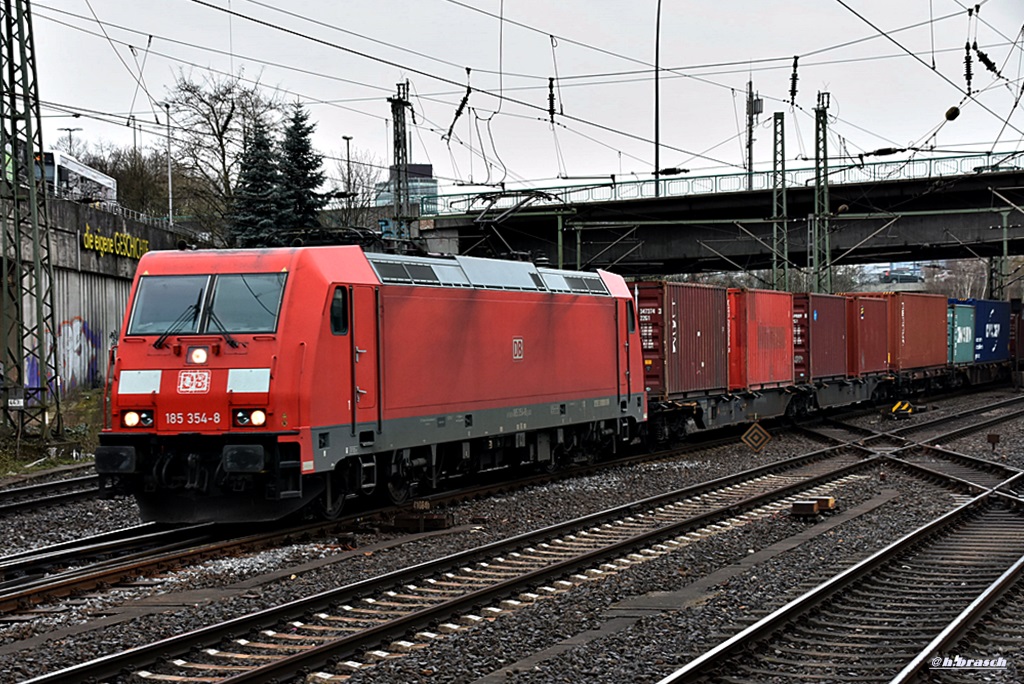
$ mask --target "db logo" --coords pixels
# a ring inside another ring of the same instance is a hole
[[[193,394],[208,393],[210,389],[210,372],[207,370],[183,370],[179,372],[177,390],[179,394]]]
[[[524,360],[524,340],[520,337],[516,337],[512,339],[512,356],[513,360]]]

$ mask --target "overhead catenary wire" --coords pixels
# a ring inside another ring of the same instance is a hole
[[[487,111],[487,108],[481,106],[480,107],[478,102],[476,108],[478,112],[481,116],[484,116],[486,111]],[[556,84],[560,89],[562,85],[564,85],[565,79],[561,78],[556,82]],[[501,104],[503,101],[503,99],[499,97],[498,100],[498,107],[500,108]],[[422,95],[418,95],[418,99],[423,99],[428,96],[424,95],[426,94],[420,94]],[[512,115],[515,113],[513,112],[505,112],[504,115]],[[552,34],[545,33],[545,35],[550,35]],[[872,133],[870,134],[874,135],[878,134]],[[506,91],[508,90],[507,86],[506,88],[505,87]],[[322,101],[325,103],[328,101]],[[850,122],[846,122],[844,123],[848,123]],[[859,130],[863,130],[865,129],[861,129]],[[803,66],[803,64],[800,65]],[[502,72],[504,71],[503,69]],[[864,131],[867,132],[869,131]]]
[[[395,68],[400,69],[451,85],[460,85],[451,79],[381,57],[367,53],[275,24],[214,5],[204,0],[189,0],[193,3],[223,13],[230,13],[238,17],[274,30],[307,40]],[[576,116],[564,115],[568,119],[631,139],[646,143],[653,142],[645,137]],[[504,99],[509,102],[530,109],[543,109],[534,103],[511,98],[505,95]],[[694,154],[692,152],[662,143],[664,148],[685,154]],[[739,167],[739,165],[709,157],[708,160],[726,166]],[[474,88],[474,91],[493,97],[499,97],[486,89]]]
[[[124,59],[115,47],[114,42],[107,33],[103,25],[91,4],[90,0],[85,0],[85,4],[89,8],[90,12],[103,33],[104,36],[110,45],[117,58],[132,77],[138,87],[146,94],[154,108],[154,114],[157,104],[157,100],[149,91],[140,75],[136,76],[129,65]]]
[[[495,116],[501,112],[502,105],[504,101],[504,71],[503,67],[504,45],[504,0],[500,0],[499,19],[499,39],[498,43],[499,63],[499,68],[498,72],[499,80],[498,94],[499,96],[497,108],[487,118],[488,123]]]
[[[135,104],[139,91],[145,82],[144,73],[146,62],[148,61],[149,49],[152,44],[152,34],[147,39],[146,51],[141,64],[139,64],[137,55],[134,46],[128,46],[135,61],[139,74],[139,78],[131,100],[130,111],[134,113]]]
[[[237,79],[241,82],[253,85],[261,85],[260,81],[173,56],[150,48],[148,53],[182,65],[218,75]],[[287,94],[294,95],[308,104],[321,104],[384,121],[386,117],[343,105],[339,102],[317,98],[294,91],[284,90]],[[321,77],[386,92],[391,92],[385,88],[294,67],[289,67],[271,62],[266,62],[268,65]],[[103,36],[83,28],[43,15],[41,18],[77,31],[103,39]],[[191,44],[160,37],[160,40],[187,46],[196,47]],[[111,38],[111,42],[127,47],[131,47],[130,43]],[[201,49],[226,56],[226,52],[211,48]],[[116,28],[146,35],[141,32],[121,27]],[[237,54],[241,58],[256,62],[260,61]],[[372,101],[379,101],[379,97]]]
[[[263,63],[274,65],[283,68],[290,68],[285,65],[276,65],[272,62],[267,62],[264,60],[256,60],[250,57],[249,59]],[[324,100],[320,102],[327,104],[336,104],[342,101],[334,100]],[[721,87],[732,88],[723,84],[718,84],[711,81],[707,81],[712,85],[716,85]],[[859,41],[850,41],[840,45],[845,45],[857,42],[860,42],[867,39],[862,39]],[[826,51],[831,48],[825,48],[816,52],[822,52]],[[326,78],[330,78],[330,76],[326,75],[318,74]],[[876,133],[871,133],[878,137],[883,138],[883,136],[880,136]],[[367,87],[374,87],[367,84],[361,84]],[[763,60],[753,60],[752,62],[765,61]],[[420,96],[423,97],[430,97],[425,95]],[[860,61],[858,60],[848,60],[851,61]],[[766,99],[775,99],[769,97]],[[565,80],[563,77],[560,81]],[[366,114],[364,111],[360,113]],[[846,60],[839,60],[842,61],[848,61]],[[344,81],[345,79],[339,79]],[[862,127],[860,130],[864,130]],[[640,61],[639,59],[635,61]],[[359,109],[355,111],[360,111]],[[188,43],[182,43],[187,44]]]
[[[460,68],[464,66],[435,56],[392,43],[318,20],[307,14],[301,14],[287,10],[281,7],[256,0],[244,0],[245,2],[301,20],[325,28],[403,52],[454,68]],[[501,66],[498,71],[475,67],[474,71],[495,75],[504,73]],[[535,75],[514,73],[508,75],[524,78],[540,78]]]
[[[976,104],[985,111],[1001,120],[1003,118],[986,105],[975,98],[970,98],[971,95],[969,87],[966,91],[955,83],[939,70],[932,71],[928,66],[920,57],[908,49],[883,30],[868,19],[859,12],[849,6],[845,0],[834,0],[839,4],[877,31],[883,36],[923,65],[932,73],[936,74],[954,88],[967,96]],[[1024,135],[1024,131],[1008,123],[1007,125],[1020,134]]]

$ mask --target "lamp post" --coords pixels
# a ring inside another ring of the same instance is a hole
[[[654,169],[655,189],[655,198],[660,196],[659,172],[660,164],[660,92],[659,88],[660,74],[660,30],[661,8],[661,0],[658,0],[657,5],[655,46],[655,74],[654,84],[655,88],[654,97],[655,155]]]
[[[347,218],[349,222],[351,221],[352,199],[352,173],[350,149],[350,143],[352,139],[352,136],[345,135],[343,138],[346,144],[346,163],[347,167],[346,188],[348,211],[349,216]]]
[[[63,127],[58,129],[58,130],[67,132],[68,140],[68,154],[72,154],[73,150],[73,141],[72,134],[79,131],[84,130],[81,128]]]
[[[173,199],[172,176],[171,147],[171,132],[170,109],[170,102],[164,102],[166,116],[167,136],[167,173],[168,195],[168,222],[169,228],[173,228],[174,224],[173,215]]]

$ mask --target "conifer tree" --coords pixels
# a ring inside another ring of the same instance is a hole
[[[229,238],[235,247],[252,247],[275,246],[286,244],[287,240],[281,229],[282,200],[281,195],[281,176],[278,157],[275,153],[270,135],[265,123],[260,120],[254,124],[250,138],[241,156],[239,178],[234,197],[230,219]]]
[[[329,201],[329,194],[317,191],[325,181],[325,174],[322,168],[323,157],[313,149],[311,139],[315,126],[309,123],[309,115],[300,104],[296,103],[286,124],[281,146],[280,163],[281,201],[280,230],[289,240],[317,233],[320,229],[319,213]]]

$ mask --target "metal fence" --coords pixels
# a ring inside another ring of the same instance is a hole
[[[166,216],[154,217],[144,213],[121,206],[118,202],[110,201],[92,201],[83,203],[98,210],[113,214],[142,223],[155,226],[165,226],[168,222]],[[70,192],[57,188],[49,188],[47,193],[50,198],[61,199],[81,203],[81,197],[78,193]]]

